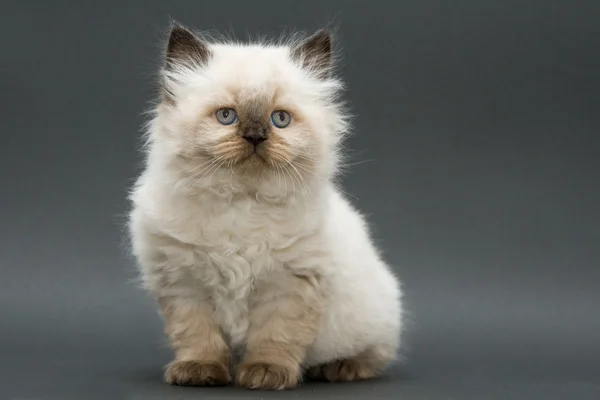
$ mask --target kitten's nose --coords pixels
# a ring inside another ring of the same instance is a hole
[[[258,130],[252,130],[248,131],[243,134],[243,138],[250,143],[255,146],[257,146],[261,143],[267,139],[267,135],[262,132]]]

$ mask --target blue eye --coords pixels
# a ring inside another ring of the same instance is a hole
[[[237,120],[237,114],[234,109],[228,108],[223,108],[218,110],[217,109],[216,115],[215,113],[217,119],[221,124],[226,125],[230,125],[236,122]]]
[[[274,111],[271,115],[271,121],[276,127],[281,129],[286,127],[290,124],[291,120],[291,116],[288,112],[281,110],[277,110],[279,111]]]

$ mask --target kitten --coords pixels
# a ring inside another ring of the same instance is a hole
[[[205,39],[177,24],[171,31],[161,76],[162,94],[148,127],[146,167],[131,192],[132,209],[129,224],[133,253],[137,260],[144,286],[155,299],[164,321],[165,333],[174,351],[174,360],[165,368],[165,381],[175,385],[214,386],[234,383],[249,389],[277,390],[293,388],[305,377],[330,381],[350,381],[377,377],[397,357],[402,323],[401,287],[371,241],[365,220],[342,195],[334,183],[340,162],[340,145],[349,125],[338,97],[342,84],[333,74],[332,38],[324,29],[305,39],[275,44],[243,44]]]

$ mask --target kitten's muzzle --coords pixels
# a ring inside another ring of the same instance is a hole
[[[266,140],[267,140],[267,136],[266,132],[262,129],[252,129],[245,131],[242,136],[243,138],[244,139],[255,147],[256,147]]]

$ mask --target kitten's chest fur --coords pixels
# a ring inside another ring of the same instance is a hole
[[[294,249],[294,245],[305,232],[306,228],[302,225],[298,210],[285,206],[262,203],[250,198],[246,198],[224,204],[215,201],[205,202],[192,208],[186,207],[190,211],[178,216],[170,227],[187,246],[188,262],[177,271],[177,286],[179,290],[208,303],[213,307],[215,319],[234,346],[244,341],[248,326],[249,303],[253,292],[263,279],[270,274],[283,270],[286,260]]]

